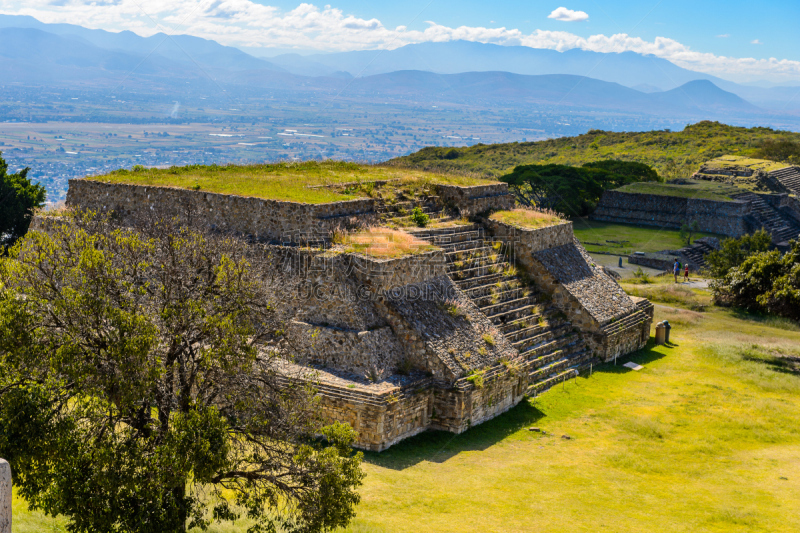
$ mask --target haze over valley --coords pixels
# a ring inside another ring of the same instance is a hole
[[[414,152],[426,146],[449,146],[532,141],[580,134],[593,129],[616,131],[677,130],[700,120],[716,120],[735,125],[760,125],[796,131],[800,128],[800,87],[743,85],[678,66],[664,59],[630,52],[604,53],[575,49],[560,51],[462,41],[414,43],[391,50],[357,51],[310,55],[280,54],[273,57],[255,57],[239,49],[189,35],[155,34],[145,38],[127,30],[116,33],[68,24],[45,24],[29,16],[0,15],[0,66],[5,74],[0,90],[0,147],[12,168],[32,167],[32,175],[47,187],[49,202],[63,201],[68,179],[136,165],[153,166],[340,158],[375,163]]]

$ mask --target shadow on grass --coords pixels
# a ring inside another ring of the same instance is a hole
[[[384,452],[364,452],[365,461],[374,465],[395,470],[402,470],[424,461],[442,463],[462,452],[469,451],[482,451],[511,435],[543,418],[544,414],[524,399],[516,406],[500,416],[473,427],[458,435],[443,431],[427,431],[394,445]]]
[[[646,346],[638,351],[626,355],[617,359],[616,364],[614,362],[604,363],[593,368],[594,372],[614,373],[619,374],[634,371],[624,366],[624,364],[630,361],[643,366],[663,358],[671,354],[655,351],[656,345],[654,337],[651,337]],[[671,342],[662,346],[671,349],[677,348],[681,345]]]

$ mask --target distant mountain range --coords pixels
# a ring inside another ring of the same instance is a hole
[[[121,86],[168,93],[215,88],[279,89],[296,92],[315,91],[345,96],[418,100],[422,102],[475,102],[578,107],[624,112],[726,120],[733,116],[767,115],[765,108],[789,110],[800,108],[800,99],[792,100],[800,88],[764,88],[744,86],[679,67],[663,59],[631,53],[605,54],[575,50],[564,52],[461,41],[410,45],[390,51],[370,51],[304,56],[287,54],[264,60],[235,48],[192,36],[158,34],[146,38],[127,31],[116,33],[65,24],[44,24],[31,17],[0,15],[0,69],[4,74],[2,83],[106,87]]]

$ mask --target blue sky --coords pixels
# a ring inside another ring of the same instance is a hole
[[[517,28],[527,33],[537,29],[569,31],[585,37],[594,34],[628,33],[651,41],[660,36],[669,37],[700,51],[729,56],[764,58],[771,57],[800,60],[800,0],[772,0],[759,2],[751,0],[704,1],[678,0],[554,1],[544,0],[514,1],[458,0],[404,0],[400,2],[379,2],[364,0],[343,0],[331,5],[357,17],[365,19],[377,18],[387,27],[406,25],[411,29],[424,29],[428,20],[452,27],[475,26]],[[589,20],[581,22],[563,22],[546,18],[551,12],[561,6],[589,14]],[[297,7],[298,1],[269,1],[259,0],[260,4],[276,6],[288,11]],[[755,39],[763,44],[752,44]]]
[[[127,29],[143,35],[161,32],[193,34],[263,55],[289,50],[326,52],[400,47],[409,43],[460,39],[563,50],[575,48],[605,52],[631,51],[660,56],[681,66],[738,81],[769,80],[776,83],[800,84],[800,1],[688,0],[556,0],[495,0],[409,0],[386,2],[359,0],[336,0],[329,4],[283,0],[120,0],[105,2],[87,0],[0,0],[0,13],[31,15],[44,22],[62,22],[115,31]]]

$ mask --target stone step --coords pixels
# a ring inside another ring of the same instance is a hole
[[[474,301],[481,298],[491,295],[493,290],[507,291],[515,289],[522,289],[524,285],[517,277],[509,277],[506,279],[483,285],[474,286],[470,288],[462,289],[465,294]]]
[[[496,283],[505,279],[511,279],[503,273],[491,273],[486,275],[463,279],[453,279],[458,288],[464,291],[472,288]]]
[[[519,328],[513,328],[514,324],[509,324],[508,330],[504,331],[504,335],[508,341],[512,343],[519,342],[529,337],[540,335],[548,331],[553,327],[559,327],[564,322],[559,322],[558,326],[546,320],[545,315],[542,315],[544,323],[540,324],[538,321],[534,324]]]
[[[512,342],[512,346],[521,353],[523,353],[532,348],[540,346],[556,338],[571,332],[571,324],[568,323],[557,326],[544,329],[544,331],[526,337],[522,337]]]
[[[494,265],[502,264],[508,264],[508,259],[501,254],[494,254],[486,256],[481,255],[471,256],[462,260],[448,261],[446,265],[449,272],[458,272],[481,267],[485,267],[488,268]]]
[[[529,359],[534,359],[545,354],[555,351],[563,351],[566,353],[570,353],[569,347],[576,343],[576,339],[574,335],[569,335],[556,338],[543,343],[537,346],[531,347],[520,354]]]
[[[526,292],[530,291],[530,289],[519,286],[505,290],[497,288],[495,286],[496,292],[487,291],[483,294],[475,296],[467,294],[478,307],[482,310],[492,305],[497,305],[526,296]]]
[[[529,385],[528,390],[528,394],[538,394],[548,389],[557,384],[559,384],[566,380],[577,376],[579,373],[578,369],[574,368],[567,368],[561,372],[540,381],[535,382]]]
[[[418,234],[421,232],[410,232],[415,236],[432,244],[442,247],[456,243],[471,242],[480,242],[483,246],[484,236],[484,232],[477,230],[464,232],[436,234],[428,237]]]
[[[501,311],[495,314],[487,315],[496,325],[506,325],[513,322],[530,317],[538,321],[538,317],[541,316],[539,304],[528,304],[515,308]]]
[[[571,365],[568,358],[563,357],[543,366],[529,372],[529,382],[538,382],[562,371]]]
[[[483,313],[491,319],[506,312],[518,310],[533,305],[534,307],[538,303],[535,297],[529,296],[523,296],[518,298],[499,303],[493,304],[480,308]]]
[[[524,317],[502,323],[495,322],[501,329],[501,330],[506,337],[513,335],[519,331],[528,329],[532,327],[541,327],[545,329],[559,325],[566,321],[557,317],[551,312],[547,312],[542,314],[532,314],[528,317]]]
[[[453,236],[466,233],[478,232],[485,233],[481,225],[474,223],[468,224],[442,228],[435,228],[411,230],[414,235],[422,239],[427,239],[445,236]]]
[[[474,268],[456,269],[449,272],[452,279],[459,281],[475,277],[480,277],[492,274],[503,273],[510,265],[506,261],[497,263],[489,265],[479,266]]]

